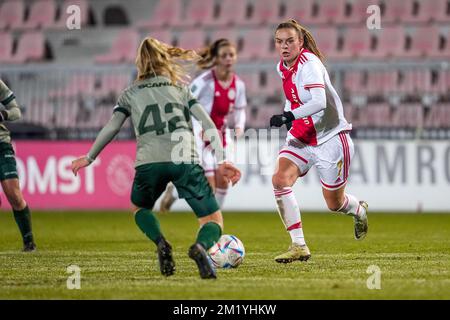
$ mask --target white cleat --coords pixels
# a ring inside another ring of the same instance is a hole
[[[354,235],[356,240],[360,240],[364,239],[367,234],[368,230],[368,206],[367,202],[363,201],[358,202],[365,210],[364,214],[361,215],[357,217],[354,217]]]

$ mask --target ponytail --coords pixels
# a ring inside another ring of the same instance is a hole
[[[222,38],[215,41],[210,45],[198,51],[198,53],[201,59],[197,62],[197,66],[202,69],[210,69],[216,65],[216,57],[217,59],[219,53],[219,49],[226,46],[233,46],[233,45],[228,39]]]
[[[324,61],[324,57],[323,55],[318,48],[315,40],[312,35],[310,31],[301,25],[295,20],[294,19],[290,19],[281,23],[277,26],[276,31],[280,29],[291,28],[296,30],[298,34],[303,40],[303,47],[315,54],[322,62]]]

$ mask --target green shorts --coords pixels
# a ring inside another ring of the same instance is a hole
[[[204,174],[203,168],[197,164],[176,164],[169,162],[154,163],[137,166],[131,194],[131,200],[133,204],[141,208],[152,209],[156,201],[164,191],[168,183],[172,182],[177,189],[180,198],[184,198],[188,203],[198,217],[203,217],[220,210],[212,190]]]
[[[0,181],[18,178],[17,165],[16,167],[15,153],[11,144],[10,143],[0,142]]]

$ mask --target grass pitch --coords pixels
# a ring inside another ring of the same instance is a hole
[[[159,272],[154,245],[138,230],[130,213],[80,212],[33,212],[33,226],[39,252],[29,254],[20,252],[21,244],[19,233],[11,213],[2,211],[0,215],[0,299],[450,299],[450,214],[369,214],[369,233],[366,239],[360,242],[353,240],[353,223],[351,218],[332,214],[303,213],[302,218],[307,242],[313,255],[308,262],[297,262],[285,265],[274,262],[273,257],[288,247],[290,239],[276,213],[225,213],[225,233],[237,235],[243,242],[247,251],[244,262],[238,269],[218,270],[218,280],[201,280],[194,262],[187,257],[187,249],[194,240],[198,227],[193,213],[174,213],[159,215],[163,231],[173,246],[177,270],[174,276],[165,279]],[[68,290],[65,284],[69,275],[66,269],[71,264],[81,268],[81,290]],[[377,265],[381,271],[381,289],[368,290],[366,283],[369,276],[366,272],[370,265]]]

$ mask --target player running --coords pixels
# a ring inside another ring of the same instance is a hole
[[[276,68],[281,77],[286,98],[284,113],[272,116],[270,126],[280,127],[285,123],[289,130],[285,145],[278,154],[277,169],[272,179],[278,211],[283,222],[292,239],[292,243],[287,252],[275,257],[275,262],[288,263],[296,260],[307,261],[311,255],[304,238],[300,211],[292,187],[299,177],[304,176],[313,165],[317,168],[321,180],[323,195],[330,210],[352,216],[354,220],[354,235],[357,240],[363,239],[368,231],[367,202],[357,200],[355,196],[345,193],[351,159],[354,153],[354,146],[349,134],[352,127],[345,119],[341,101],[332,85],[327,71],[322,62],[323,58],[310,32],[294,20],[288,20],[278,25],[275,34],[275,44],[281,58]]]
[[[136,171],[131,196],[136,223],[145,235],[156,244],[161,273],[166,276],[173,275],[175,268],[171,246],[162,233],[158,219],[152,211],[155,202],[164,190],[168,182],[172,182],[177,187],[181,198],[185,198],[197,216],[200,226],[196,241],[190,248],[188,254],[197,264],[201,278],[216,278],[215,270],[207,256],[207,250],[220,238],[223,227],[223,218],[212,190],[205,177],[203,168],[198,165],[199,160],[192,131],[191,114],[201,122],[206,135],[213,141],[216,155],[220,160],[223,156],[223,149],[215,126],[200,104],[192,95],[188,87],[181,85],[186,74],[180,62],[194,61],[197,57],[194,51],[171,47],[149,36],[140,43],[136,60],[138,74],[135,83],[124,91],[119,98],[111,119],[100,132],[87,155],[73,161],[72,170],[76,176],[78,170],[91,164],[103,149],[116,135],[127,118],[131,117],[137,141],[137,152],[135,166]],[[227,162],[220,162],[218,169],[233,186],[240,178],[240,171]]]
[[[199,68],[209,70],[199,75],[191,84],[191,91],[212,119],[221,136],[226,159],[231,161],[234,150],[233,141],[227,123],[228,115],[233,114],[235,126],[235,134],[238,138],[244,133],[246,117],[245,110],[247,102],[244,82],[236,75],[234,68],[237,61],[237,53],[236,48],[228,39],[219,39],[198,53],[203,58],[197,62]],[[211,146],[208,141],[205,142],[200,126],[194,123],[194,130],[204,170],[208,180],[214,191],[217,200],[221,209],[228,192],[228,181],[217,169],[217,164]],[[160,212],[167,212],[177,198],[176,191],[170,184],[161,201]]]
[[[31,216],[30,210],[24,199],[20,188],[15,158],[15,153],[11,143],[10,133],[3,123],[9,121],[19,120],[21,117],[21,111],[16,101],[14,93],[6,86],[4,82],[0,78],[0,104],[4,106],[0,111],[0,179],[3,190],[13,210],[14,217],[22,236],[23,242],[23,252],[31,252],[36,250],[36,246],[33,239]]]

